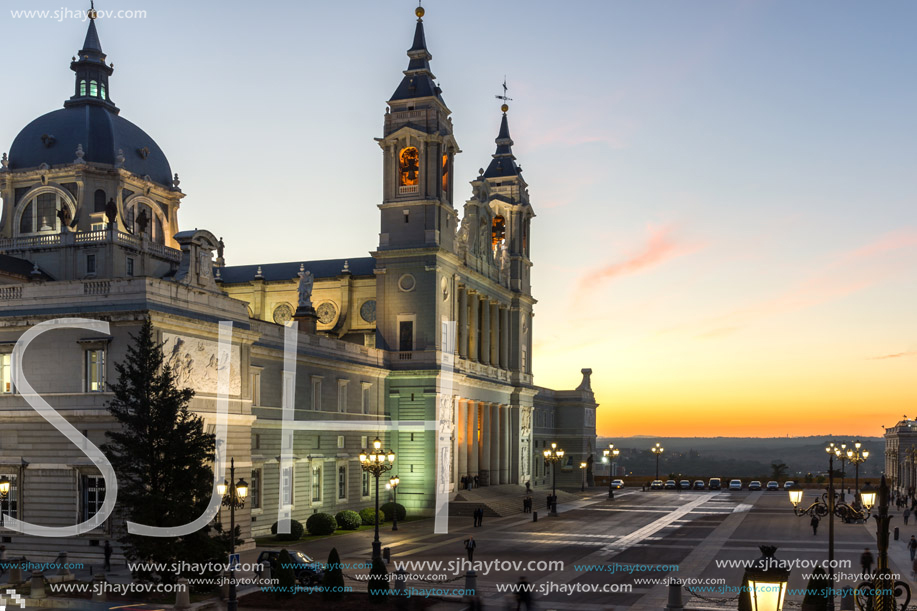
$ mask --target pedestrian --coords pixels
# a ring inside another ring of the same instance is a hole
[[[817,535],[817,529],[819,524],[819,520],[818,516],[814,515],[813,515],[810,521],[810,524],[813,530],[813,536]]]
[[[872,565],[874,560],[873,556],[868,548],[865,548],[860,560],[863,571],[863,578],[866,579],[871,573]]]
[[[468,562],[473,562],[474,551],[476,547],[476,543],[473,538],[473,536],[468,536],[470,537],[463,542],[468,558]]]
[[[104,566],[103,570],[107,571],[111,571],[111,558],[113,550],[109,540],[106,539],[104,547]]]
[[[484,509],[482,506],[481,508],[479,508],[478,520],[478,524],[476,524],[480,527],[483,525]]]
[[[478,523],[478,508],[473,509],[473,527],[477,527]]]
[[[908,520],[911,514],[911,509],[906,509],[903,513],[903,518],[905,526],[906,525],[908,524]]]
[[[528,497],[525,497],[523,500],[523,513],[528,513]]]
[[[914,560],[912,564],[912,569],[913,577],[916,581],[917,579],[917,560]]]
[[[915,559],[915,555],[917,555],[917,539],[913,534],[908,543],[908,549],[910,554],[910,558],[912,561]]]
[[[7,556],[6,547],[0,544],[0,575],[4,575],[6,571]]]
[[[478,488],[479,486],[479,476],[477,475],[475,475],[473,479],[474,484],[474,488]]]
[[[517,585],[516,596],[517,602],[516,611],[521,611],[524,605],[525,611],[532,611],[533,607],[531,586],[528,582],[525,576],[521,576]]]

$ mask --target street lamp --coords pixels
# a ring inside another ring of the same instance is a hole
[[[581,491],[585,492],[586,475],[586,471],[587,463],[585,462],[581,462],[580,467],[582,471],[582,482]]]
[[[877,549],[878,547],[877,567],[873,581],[860,583],[855,590],[856,601],[858,608],[864,611],[893,611],[897,609],[905,610],[911,598],[910,586],[905,582],[894,580],[888,564],[889,528],[891,516],[888,515],[889,501],[889,489],[884,474],[880,482],[878,497],[879,504],[877,514],[873,516],[876,520]],[[876,502],[876,492],[863,493],[863,499],[864,505],[868,501],[872,503]],[[899,605],[897,599],[900,595],[906,599]]]
[[[853,449],[848,449],[846,453],[847,455],[847,460],[855,465],[855,490],[856,494],[859,494],[859,490],[858,475],[859,465],[867,459],[869,455],[869,451],[867,450],[860,451],[861,446],[861,442],[855,441]]]
[[[655,446],[650,449],[655,454],[656,458],[656,474],[655,479],[659,481],[659,457],[665,449],[659,445],[661,444],[657,442]]]
[[[845,462],[847,458],[846,452],[847,448],[847,443],[842,443],[839,448],[839,450],[836,450],[836,456],[840,459],[841,463],[841,467],[842,483],[840,493],[840,500],[843,501],[845,500]]]
[[[375,504],[375,533],[374,540],[372,544],[372,560],[381,559],[381,544],[379,536],[379,478],[381,474],[392,469],[395,458],[395,453],[391,450],[382,450],[382,443],[377,436],[373,443],[373,450],[364,449],[359,456],[362,470],[371,473],[375,478],[376,485]]]
[[[248,484],[245,480],[240,478],[234,487],[230,487],[225,478],[223,484],[218,484],[217,489],[222,498],[222,506],[230,508],[230,560],[235,554],[235,509],[243,509],[248,492]],[[227,611],[235,611],[239,608],[236,595],[235,570],[235,563],[230,563],[229,598],[227,602]],[[234,458],[231,458],[229,482],[235,480],[234,469]]]
[[[761,546],[762,556],[745,571],[745,580],[748,584],[748,594],[752,611],[781,611],[783,605],[790,573],[790,569],[787,564],[774,558],[775,546]]]
[[[8,498],[11,488],[11,482],[8,477],[4,475],[5,476],[0,476],[0,528],[4,527],[4,519],[2,509],[2,503]]]
[[[611,459],[611,467],[609,479],[609,498],[613,500],[614,496],[612,481],[615,475],[616,460],[620,453],[620,449],[614,448],[614,444],[609,444],[609,448],[604,450],[603,451],[603,460],[607,462],[610,455]]]
[[[549,513],[550,516],[557,516],[556,497],[556,463],[564,458],[564,450],[557,448],[557,444],[552,441],[550,449],[545,449],[543,453],[546,463],[549,462],[552,466],[552,496],[551,509]]]
[[[393,510],[394,514],[392,531],[398,531],[397,522],[397,487],[400,482],[400,479],[397,475],[389,479],[389,483],[393,492]]]

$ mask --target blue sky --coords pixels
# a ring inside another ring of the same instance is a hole
[[[425,27],[434,70],[452,112],[461,155],[456,158],[456,205],[460,207],[471,191],[460,186],[488,162],[499,123],[498,94],[505,74],[510,88],[510,126],[536,211],[533,236],[537,384],[572,388],[582,365],[594,368],[604,434],[685,433],[685,429],[752,434],[765,430],[753,417],[765,408],[783,416],[765,427],[774,434],[813,433],[827,418],[841,423],[834,432],[877,434],[914,404],[917,337],[914,261],[917,254],[917,46],[913,32],[917,9],[913,2],[787,1],[584,1],[573,4],[539,1],[426,0]],[[228,264],[365,256],[377,243],[382,154],[372,139],[381,135],[385,103],[400,80],[414,26],[413,1],[346,2],[98,2],[98,10],[146,10],[143,19],[99,19],[102,46],[116,66],[109,92],[124,116],[144,128],[164,149],[187,194],[179,216],[183,228],[204,227],[225,238]],[[69,61],[83,40],[86,24],[74,19],[15,19],[0,13],[8,56],[0,148],[6,151],[19,129],[40,114],[58,108],[73,89]],[[17,0],[3,3],[10,9],[85,10],[83,5]]]

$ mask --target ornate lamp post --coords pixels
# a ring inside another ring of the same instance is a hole
[[[395,458],[395,453],[391,450],[382,450],[382,443],[378,437],[373,442],[373,447],[372,451],[364,449],[359,456],[362,470],[371,473],[375,478],[375,534],[372,546],[372,559],[381,559],[381,544],[379,536],[379,478],[381,474],[392,469]]]
[[[582,462],[581,461],[580,466],[582,473],[582,480],[581,491],[585,491],[586,473],[587,462]]]
[[[656,474],[655,479],[659,481],[659,457],[665,449],[659,445],[661,444],[657,442],[654,447],[651,448],[651,451],[655,454],[656,458]]]
[[[398,531],[397,522],[397,487],[400,482],[400,479],[397,475],[389,479],[389,483],[393,492],[393,510],[394,514],[393,519],[393,524],[392,531]]]
[[[840,492],[839,496],[841,501],[843,502],[845,498],[845,462],[847,458],[846,454],[847,444],[843,443],[839,445],[839,450],[836,454],[840,460],[841,464],[841,469],[842,483]]]
[[[773,558],[777,547],[761,545],[760,549],[763,556],[745,571],[744,580],[748,582],[748,598],[752,611],[778,611],[782,610],[790,573],[787,563]]]
[[[545,449],[543,453],[546,463],[551,463],[552,467],[552,498],[551,509],[549,513],[550,516],[557,516],[556,497],[556,463],[564,458],[564,450],[557,448],[557,444],[552,441],[550,449]]]
[[[859,465],[867,459],[869,455],[869,451],[867,450],[860,451],[861,446],[861,442],[855,441],[852,449],[848,449],[846,453],[848,462],[855,464],[855,492],[858,496],[859,492],[858,473]]]
[[[222,496],[222,506],[230,508],[230,557],[235,556],[235,510],[244,508],[245,501],[248,491],[248,484],[245,480],[240,478],[233,488],[227,481],[217,486],[218,493]],[[227,602],[227,611],[235,611],[239,608],[236,595],[235,570],[235,564],[231,564],[230,571],[229,598]],[[234,458],[231,458],[230,473],[230,481],[235,480],[234,469]]]
[[[614,448],[614,444],[609,444],[609,448],[604,450],[603,451],[603,461],[609,462],[609,457],[611,457],[611,467],[609,479],[609,498],[613,500],[614,496],[612,481],[615,475],[616,459],[620,453],[619,449]]]
[[[880,482],[878,497],[878,513],[873,516],[876,520],[877,546],[878,550],[877,567],[873,581],[860,583],[857,587],[856,594],[857,607],[862,611],[905,611],[911,599],[910,587],[906,582],[893,580],[888,564],[889,526],[891,517],[888,513],[889,503],[889,489],[884,474]],[[874,503],[876,499],[876,493],[863,493],[864,505],[868,500]],[[899,597],[904,599],[899,605]]]

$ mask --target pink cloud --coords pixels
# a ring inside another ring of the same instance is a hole
[[[917,351],[906,351],[906,352],[884,355],[875,357],[871,357],[867,360],[880,360],[893,359],[900,358],[913,357],[917,356]]]
[[[890,252],[910,248],[917,247],[917,229],[911,228],[907,228],[901,230],[890,232],[880,237],[872,242],[850,252],[844,257],[845,260],[854,259],[867,259]]]
[[[584,291],[592,289],[598,284],[621,276],[633,274],[653,268],[669,260],[698,251],[703,247],[697,244],[687,244],[675,238],[671,227],[657,227],[649,226],[649,234],[644,244],[624,260],[611,263],[597,269],[591,269],[579,279],[579,290]]]

